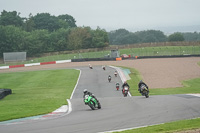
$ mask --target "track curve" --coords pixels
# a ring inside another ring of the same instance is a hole
[[[149,125],[157,124],[179,120],[200,117],[199,97],[194,96],[190,95],[173,95],[151,96],[147,99],[141,96],[128,97],[124,98],[121,93],[121,91],[116,91],[115,86],[116,81],[122,83],[119,77],[114,77],[114,68],[107,68],[105,72],[99,65],[93,68],[95,69],[90,69],[87,67],[76,67],[81,70],[81,74],[79,82],[73,96],[71,100],[72,107],[72,111],[69,115],[65,115],[61,117],[53,119],[48,119],[40,121],[30,122],[20,124],[4,125],[0,125],[0,129],[2,133],[45,133],[43,132],[53,133],[57,132],[62,133],[70,132],[71,133],[88,133],[101,132],[113,130],[117,130],[126,128],[130,128]],[[92,111],[88,106],[84,105],[82,95],[83,97],[83,90],[85,88],[94,93],[101,103],[103,109]],[[111,83],[108,83],[107,78],[109,74],[113,77]]]

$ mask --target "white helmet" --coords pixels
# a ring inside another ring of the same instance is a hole
[[[89,92],[87,90],[87,89],[84,89],[83,93]]]

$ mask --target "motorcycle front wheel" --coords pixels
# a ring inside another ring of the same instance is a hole
[[[98,104],[98,109],[101,109],[101,105],[99,101]]]
[[[93,102],[93,104],[91,103],[89,103],[90,108],[93,110],[95,110],[95,106]]]
[[[147,98],[150,96],[147,94],[144,96]]]

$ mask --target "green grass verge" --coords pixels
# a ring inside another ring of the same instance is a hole
[[[135,56],[155,56],[172,55],[185,55],[189,54],[193,55],[195,54],[199,54],[200,47],[198,46],[164,46],[160,47],[149,47],[137,48],[121,49],[120,48],[120,53],[122,54],[126,54],[130,55],[128,54]]]
[[[51,112],[63,105],[66,105],[67,103],[66,99],[69,99],[76,83],[79,75],[79,70],[64,69],[66,70],[52,70],[38,71],[26,72],[4,73],[0,73],[0,88],[8,88],[12,89],[12,94],[5,97],[4,99],[0,100],[0,121],[8,120],[13,119],[44,114]]]
[[[186,55],[190,54],[192,55],[196,54],[199,55],[200,47],[200,46],[164,46],[160,47],[151,47],[133,48],[123,49],[119,49],[120,53],[121,54],[125,54],[133,56],[154,56],[173,55]],[[75,59],[86,58],[101,58],[107,56],[109,53],[110,55],[110,50],[103,51],[102,49],[102,51],[94,52],[75,53],[69,54],[61,54],[45,56],[46,57],[35,58],[31,60],[22,62],[5,64],[0,64],[0,66],[5,66],[21,64],[36,63],[41,62],[45,62],[63,60]]]
[[[157,125],[151,126],[140,128],[129,130],[123,131],[120,133],[170,133],[182,131],[188,130],[199,129],[200,127],[200,118],[196,118],[198,119],[184,120],[173,122]]]

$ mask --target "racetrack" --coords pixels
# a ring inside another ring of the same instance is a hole
[[[42,133],[46,132],[51,133],[59,132],[61,133],[72,132],[77,133],[75,132],[88,133],[101,132],[113,130],[117,130],[127,128],[131,128],[149,125],[157,124],[179,120],[200,117],[200,110],[199,101],[200,97],[189,95],[181,95],[151,96],[147,99],[141,96],[128,97],[124,98],[121,93],[121,91],[116,91],[115,87],[115,83],[120,81],[119,77],[113,77],[110,84],[107,79],[108,74],[114,74],[114,69],[107,67],[106,72],[99,66],[94,66],[94,69],[90,69],[86,67],[87,63],[86,64],[81,67],[73,66],[77,69],[81,69],[81,74],[79,82],[73,96],[71,100],[72,106],[72,112],[69,114],[62,117],[31,122],[24,123],[22,124],[0,125],[0,131],[3,133]],[[83,102],[83,92],[82,92],[85,88],[94,93],[101,103],[102,109],[93,111],[87,106]],[[60,67],[55,67],[57,65],[49,65],[41,67],[47,67],[51,70],[50,66],[58,69]],[[16,70],[24,71],[23,69],[19,68],[15,69]],[[42,69],[38,67],[34,70]],[[127,60],[122,62],[128,62]]]

